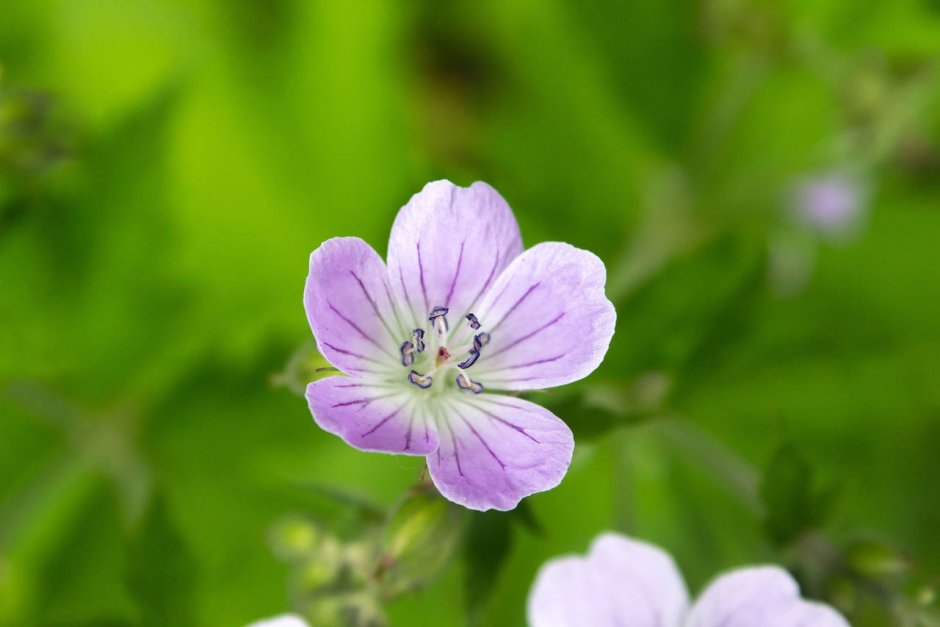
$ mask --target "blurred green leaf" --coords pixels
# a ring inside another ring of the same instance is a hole
[[[910,568],[910,561],[896,548],[887,542],[873,539],[863,539],[852,543],[846,550],[846,563],[854,572],[863,577],[874,580],[882,580],[899,577],[908,573]]]
[[[126,624],[134,617],[133,606],[124,589],[120,574],[124,561],[122,541],[123,531],[119,502],[112,488],[99,476],[89,473],[80,480],[82,485],[73,495],[61,495],[52,512],[44,512],[49,520],[33,522],[47,527],[45,547],[37,547],[40,567],[31,617],[24,619],[25,623],[46,626],[68,625],[73,621],[88,624]],[[58,526],[61,530],[56,536],[48,537],[48,525]]]
[[[750,300],[762,287],[764,255],[760,244],[738,235],[727,234],[717,236],[675,259],[641,289],[618,304],[617,332],[614,340],[619,348],[608,356],[601,372],[624,369],[631,373],[662,372],[673,373],[679,370],[688,376],[694,376],[698,371],[696,358],[701,361],[712,357],[711,351],[720,350],[729,334],[742,332],[732,323],[744,318]],[[687,381],[685,376],[677,381],[680,386]]]
[[[834,503],[834,491],[820,489],[813,469],[796,447],[792,443],[784,442],[775,451],[765,470],[760,489],[761,498],[765,508],[765,528],[772,541],[778,545],[787,545],[805,532],[820,527],[830,514]]]
[[[672,385],[670,377],[658,372],[650,372],[619,384],[609,383],[588,383],[571,389],[554,391],[549,397],[533,394],[531,400],[544,404],[565,421],[572,430],[577,440],[587,441],[601,437],[614,428],[633,426],[663,413],[666,409],[666,400]]]
[[[472,512],[463,550],[465,564],[464,584],[465,594],[465,610],[468,624],[472,626],[481,624],[488,603],[497,583],[501,568],[508,556],[513,540],[511,515],[504,512]]]
[[[186,627],[196,624],[197,567],[189,549],[171,517],[165,498],[157,492],[139,526],[134,532],[129,542],[125,575],[127,588],[139,609],[143,627]]]

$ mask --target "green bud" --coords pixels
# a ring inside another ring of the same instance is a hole
[[[298,517],[291,517],[279,521],[273,528],[269,534],[269,544],[276,555],[284,561],[293,562],[309,558],[323,540],[322,533],[311,521]]]
[[[916,604],[923,607],[928,607],[937,603],[937,590],[931,586],[922,586],[916,593],[914,599]]]
[[[304,613],[310,624],[319,627],[384,627],[387,623],[379,601],[374,595],[367,591],[359,591],[350,593],[333,593],[315,597],[307,602]]]
[[[304,592],[312,592],[330,585],[335,581],[341,570],[341,562],[323,555],[322,558],[313,558],[301,565],[295,574],[294,584],[297,590]]]
[[[286,387],[298,395],[303,395],[309,382],[335,373],[335,369],[318,352],[313,342],[304,342],[291,356],[281,372],[272,374],[269,379],[272,385]]]
[[[455,552],[463,530],[462,510],[426,488],[406,497],[391,514],[381,535],[380,556],[376,576],[385,597],[390,598],[425,585],[438,576]]]
[[[861,540],[850,546],[846,552],[846,560],[851,568],[858,574],[873,579],[880,579],[901,576],[907,573],[909,568],[908,560],[896,549],[883,542],[872,540]]]

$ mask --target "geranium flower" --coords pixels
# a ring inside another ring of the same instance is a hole
[[[848,627],[847,621],[831,607],[802,599],[797,585],[786,571],[776,566],[762,566],[737,569],[716,578],[690,607],[689,596],[684,582],[671,557],[658,547],[613,533],[604,533],[594,540],[587,556],[567,556],[549,560],[539,571],[528,600],[528,621],[531,627],[689,627]]]
[[[466,189],[442,180],[428,184],[401,209],[391,230],[387,264],[360,238],[333,238],[312,253],[304,297],[305,309],[321,354],[346,376],[332,376],[309,384],[305,393],[316,423],[360,450],[426,456],[431,478],[444,497],[472,509],[512,509],[527,495],[552,488],[562,480],[572,457],[572,431],[548,410],[525,400],[492,392],[542,389],[582,379],[601,363],[614,332],[615,310],[604,294],[606,268],[594,254],[563,243],[543,243],[525,251],[510,207],[494,189],[479,181]]]

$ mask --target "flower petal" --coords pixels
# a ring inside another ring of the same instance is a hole
[[[251,623],[248,627],[308,627],[308,623],[301,617],[295,614],[285,614],[279,616]]]
[[[477,396],[465,392],[460,400],[450,399],[443,402],[439,422],[440,446],[436,453],[427,457],[432,480],[442,494],[452,501],[474,510],[498,509],[503,511],[513,509],[524,496],[553,488],[560,483],[570,463],[574,445],[572,432],[564,423],[544,408],[521,399],[484,394]]]
[[[529,596],[527,610],[529,627],[576,627],[581,625],[647,627],[679,627],[688,606],[688,594],[683,580],[671,557],[655,546],[612,533],[605,533],[595,539],[587,557],[571,556],[551,560],[540,569]]]
[[[502,271],[523,249],[517,223],[508,204],[491,186],[479,181],[464,189],[444,180],[429,183],[402,208],[395,220],[390,237],[388,253],[389,281],[400,302],[410,305],[414,327],[426,327],[429,312],[436,306],[449,307],[454,320],[468,313]]]
[[[316,338],[319,351],[331,364],[348,374],[389,374],[401,368],[399,348],[410,332],[400,321],[387,282],[387,271],[380,257],[369,245],[359,238],[333,238],[325,242],[311,254],[309,271],[304,292],[304,303],[309,323]]]
[[[403,385],[378,383],[356,377],[333,376],[310,383],[305,391],[308,404],[317,424],[326,431],[338,435],[350,445],[361,450],[414,455],[425,455],[437,449],[438,439],[436,427],[412,392]]]
[[[756,625],[771,627],[848,627],[847,621],[829,606],[801,600],[797,584],[785,570],[772,566],[763,566],[736,570],[721,576],[708,586],[692,609],[687,622],[687,627],[749,627]]]
[[[594,370],[603,360],[614,332],[616,312],[604,292],[606,273],[602,261],[592,253],[561,243],[542,243],[524,252],[506,269],[486,295],[478,309],[477,316],[490,337],[472,374],[489,389],[537,389],[565,384],[582,378]]]

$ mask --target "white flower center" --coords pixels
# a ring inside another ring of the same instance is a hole
[[[448,307],[436,306],[429,314],[428,319],[434,334],[425,341],[425,329],[418,328],[413,330],[410,339],[403,342],[400,348],[401,362],[404,367],[417,367],[425,372],[413,368],[406,377],[412,385],[425,390],[431,388],[435,377],[447,377],[449,371],[456,369],[457,373],[455,381],[459,389],[479,394],[485,389],[481,383],[471,380],[466,373],[481,357],[481,350],[490,340],[489,334],[485,332],[475,334],[471,344],[456,351],[451,351],[444,344],[449,328],[447,319]],[[465,317],[471,329],[475,331],[480,329],[482,325],[473,313],[468,313]]]

